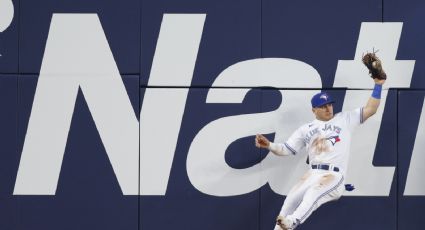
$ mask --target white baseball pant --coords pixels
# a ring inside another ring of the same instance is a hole
[[[298,225],[304,222],[318,207],[327,202],[339,199],[344,191],[344,176],[339,172],[337,172],[319,169],[310,169],[290,191],[285,200],[279,215],[283,216],[294,224],[288,229],[293,229]],[[276,226],[274,230],[281,230],[280,226]]]

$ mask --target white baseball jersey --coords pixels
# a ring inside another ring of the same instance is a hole
[[[304,125],[297,129],[282,146],[288,151],[294,154],[305,150],[308,153],[309,159],[311,165],[318,164],[330,164],[339,168],[342,173],[345,174],[348,162],[351,141],[352,131],[363,122],[363,108],[359,108],[351,111],[338,113],[329,121],[321,121],[316,119],[311,122]]]

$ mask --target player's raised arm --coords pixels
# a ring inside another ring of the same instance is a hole
[[[376,113],[378,108],[380,104],[381,95],[382,87],[383,83],[384,85],[385,80],[380,80],[376,78],[375,80],[374,78],[375,84],[371,97],[368,100],[366,105],[363,109],[363,121],[367,120],[370,117]]]
[[[380,104],[381,95],[382,87],[385,82],[386,78],[386,74],[382,67],[381,62],[377,56],[373,53],[367,53],[362,59],[363,62],[369,70],[369,72],[375,83],[375,85],[371,96],[368,100],[366,105],[363,109],[363,121],[367,120],[370,117],[375,114]]]

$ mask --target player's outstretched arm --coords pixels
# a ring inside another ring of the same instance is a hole
[[[264,148],[268,149],[273,153],[276,155],[283,156],[289,155],[280,144],[274,143],[269,141],[266,137],[261,134],[257,134],[255,139],[255,143],[256,147],[260,148]]]
[[[380,104],[381,95],[382,87],[385,82],[385,79],[381,79],[375,78],[374,80],[375,84],[371,97],[369,98],[367,103],[365,107],[363,109],[363,121],[365,121],[370,117],[375,114]]]

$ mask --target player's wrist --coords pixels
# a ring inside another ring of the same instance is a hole
[[[267,149],[271,151],[271,150],[276,149],[276,144],[272,142],[269,142],[267,146]]]
[[[376,99],[381,99],[382,85],[383,84],[378,84],[376,83],[372,92],[372,95],[371,96]]]
[[[376,78],[375,77],[374,82],[375,84],[382,85],[385,83],[385,80],[380,79]]]

